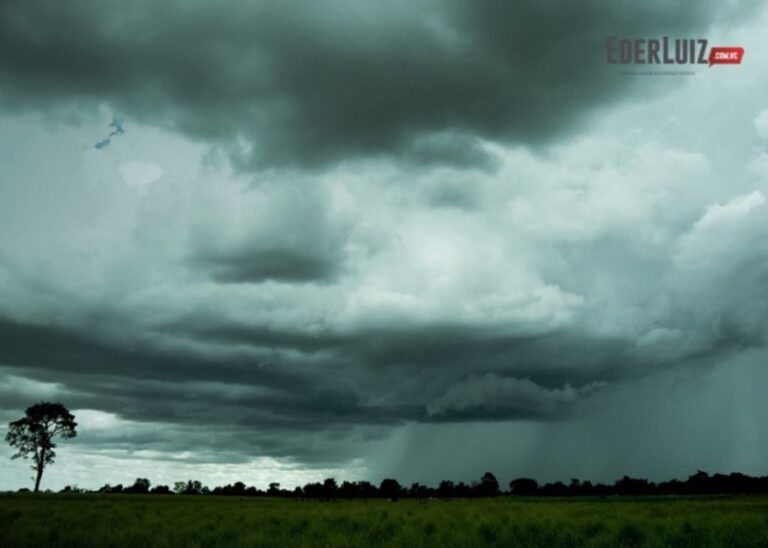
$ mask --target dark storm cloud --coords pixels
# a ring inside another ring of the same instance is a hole
[[[171,381],[208,379],[212,368],[216,370],[217,379],[223,382],[237,382],[247,379],[254,384],[277,388],[298,385],[302,380],[285,372],[276,371],[257,356],[231,353],[225,363],[221,363],[221,355],[213,357],[199,352],[177,348],[160,348],[149,341],[132,338],[125,333],[118,337],[105,337],[87,333],[93,331],[93,326],[63,326],[22,323],[2,318],[0,322],[0,347],[4,364],[68,373],[75,372],[91,375],[107,374],[142,379],[148,378]]]
[[[166,420],[194,424],[230,424],[268,429],[301,430],[343,424],[391,424],[409,420],[449,420],[451,410],[461,409],[454,419],[497,420],[552,413],[590,392],[577,388],[603,382],[621,382],[647,373],[649,365],[664,366],[667,362],[650,364],[629,339],[603,339],[575,332],[556,332],[543,335],[516,335],[468,325],[432,325],[421,327],[359,328],[351,332],[323,332],[308,334],[297,328],[277,329],[263,325],[228,324],[220,319],[192,317],[157,329],[151,336],[123,333],[119,338],[95,332],[85,336],[82,328],[27,324],[6,320],[0,321],[0,347],[5,365],[23,369],[29,377],[66,384],[78,406],[109,410],[135,420]],[[510,393],[522,389],[527,398],[500,396],[506,403],[469,395],[472,405],[459,406],[463,392],[474,393],[489,379],[501,379],[492,385],[509,385]],[[723,354],[729,346],[745,344],[731,329],[703,353]],[[554,396],[558,409],[548,403]],[[541,397],[541,408],[532,402]],[[694,354],[690,359],[707,357]],[[565,389],[567,397],[558,397]]]
[[[499,166],[499,161],[492,152],[486,151],[477,137],[459,134],[446,134],[436,133],[412,140],[399,153],[399,158],[405,165],[422,165],[431,166],[437,164],[447,164],[461,168],[474,168],[486,171],[492,171]]]
[[[212,347],[207,354],[177,345],[172,351],[147,344],[147,340],[125,334],[118,340],[83,335],[75,330],[5,321],[0,324],[0,348],[6,365],[23,369],[29,378],[53,379],[69,388],[74,405],[117,412],[129,419],[164,420],[194,424],[230,424],[268,429],[308,429],[343,424],[376,424],[425,419],[423,395],[440,389],[476,367],[523,371],[536,367],[537,356],[523,346],[492,349],[487,340],[460,335],[462,330],[428,330],[409,333],[368,331],[319,342],[327,350],[317,357],[284,358],[288,351],[308,348],[308,338],[295,334],[259,330],[212,334],[217,341],[243,337],[259,349],[268,348],[261,359],[250,353],[229,351],[224,346]],[[372,390],[385,396],[384,403],[372,404]],[[438,369],[441,382],[431,382]],[[472,347],[456,355],[460,347]],[[410,379],[403,378],[410,370]]]
[[[307,188],[289,181],[280,181],[280,184],[263,185],[245,196],[253,201],[242,200],[242,222],[230,224],[230,219],[222,218],[218,224],[206,218],[204,227],[194,229],[188,263],[192,269],[208,273],[214,280],[224,283],[256,283],[272,280],[295,283],[306,282],[332,282],[344,269],[345,226],[329,213],[328,196],[315,188]],[[230,236],[222,236],[230,226],[232,230]]]
[[[440,180],[428,186],[424,193],[426,203],[432,207],[445,208],[454,208],[459,210],[470,211],[477,210],[480,205],[480,185],[476,182],[461,180]]]
[[[172,350],[154,345],[147,340],[125,333],[118,338],[86,336],[74,329],[21,323],[4,320],[0,324],[0,349],[5,363],[32,378],[53,379],[69,388],[74,405],[119,412],[129,418],[145,420],[165,419],[196,424],[231,424],[264,428],[298,429],[335,423],[381,423],[399,419],[397,405],[390,409],[379,409],[364,402],[348,384],[353,372],[347,372],[347,378],[326,378],[326,370],[312,371],[312,367],[276,356],[269,348],[261,356],[219,348],[202,353],[189,347],[178,346]]]
[[[318,254],[311,249],[306,251],[298,250],[265,250],[252,253],[246,252],[231,255],[217,254],[196,257],[192,264],[198,267],[209,270],[213,278],[219,282],[228,283],[258,282],[268,280],[279,280],[291,282],[331,280],[336,275],[338,270],[335,258]]]
[[[485,371],[510,372],[528,377],[545,386],[555,386],[569,381],[588,382],[592,380],[621,378],[639,362],[633,355],[633,341],[616,338],[602,338],[574,332],[557,332],[535,335],[509,333],[491,325],[476,326],[456,323],[452,324],[436,321],[424,326],[361,327],[346,333],[333,332],[307,333],[276,330],[256,325],[229,324],[217,320],[192,317],[168,327],[171,332],[178,335],[184,334],[195,339],[288,351],[292,350],[333,362],[348,362],[351,370],[365,368],[376,377],[392,374],[414,378],[453,380],[478,369]]]
[[[415,162],[458,164],[492,168],[495,159],[475,144],[477,139],[534,142],[554,137],[589,111],[626,91],[631,82],[603,64],[604,37],[702,33],[715,16],[717,2],[520,2],[461,2],[445,1],[366,3],[337,0],[323,3],[237,2],[74,2],[60,3],[5,1],[0,4],[0,70],[3,100],[10,108],[93,104],[104,101],[120,112],[147,123],[169,127],[225,147],[242,169],[267,165],[319,165],[363,155],[395,154]]]
[[[277,363],[300,369],[315,380],[306,385],[321,386],[326,379],[335,387],[351,387],[348,393],[319,392],[304,401],[300,390],[293,399],[271,401],[268,407],[299,415],[313,408],[312,401],[338,397],[340,407],[324,409],[311,420],[334,422],[355,421],[375,424],[409,421],[488,421],[527,418],[552,418],[569,414],[572,405],[608,384],[632,383],[660,369],[689,365],[698,367],[762,344],[739,320],[725,318],[704,332],[703,341],[692,347],[666,356],[638,346],[635,337],[602,337],[575,328],[536,334],[519,334],[488,324],[480,326],[434,321],[427,325],[360,326],[346,331],[322,330],[309,333],[298,329],[248,325],[198,315],[190,316],[160,329],[175,336],[215,344],[257,349],[270,348]]]
[[[494,414],[502,421],[510,417],[539,419],[554,418],[564,411],[563,407],[576,403],[581,398],[589,395],[601,387],[602,383],[596,382],[580,387],[573,387],[569,383],[559,388],[547,389],[526,378],[504,377],[491,373],[481,376],[471,375],[465,382],[453,385],[443,394],[428,405],[428,413],[431,418],[440,421],[481,421],[486,422],[494,419]]]
[[[149,333],[120,326],[117,319],[104,316],[97,326],[40,324],[3,319],[0,323],[0,356],[11,381],[0,387],[4,410],[22,407],[37,398],[32,387],[16,398],[13,378],[44,383],[40,398],[49,396],[52,382],[58,387],[56,394],[75,409],[98,409],[138,423],[174,425],[170,434],[159,436],[141,427],[122,436],[115,434],[82,441],[89,447],[118,449],[138,446],[159,451],[186,451],[193,443],[201,462],[236,462],[245,455],[283,457],[317,465],[347,459],[352,445],[332,443],[332,438],[345,439],[356,427],[371,431],[409,422],[434,423],[488,422],[515,419],[551,420],[569,416],[582,400],[607,387],[634,382],[658,368],[704,363],[763,342],[750,337],[739,321],[724,321],[710,333],[709,341],[692,349],[688,354],[662,358],[639,350],[633,338],[601,337],[573,329],[523,335],[489,325],[478,326],[432,322],[427,325],[358,326],[352,329],[307,331],[296,325],[279,328],[265,324],[246,324],[223,319],[219,316],[195,314],[153,327]],[[313,444],[320,434],[323,444]]]

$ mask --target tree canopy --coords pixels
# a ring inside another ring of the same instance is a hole
[[[40,402],[26,409],[25,416],[16,421],[10,422],[6,440],[16,451],[12,458],[33,459],[32,468],[36,473],[34,491],[38,492],[44,469],[48,465],[53,463],[56,456],[54,439],[57,437],[72,438],[77,435],[76,429],[77,425],[74,415],[61,403]]]

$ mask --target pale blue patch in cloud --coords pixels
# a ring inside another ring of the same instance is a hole
[[[97,142],[94,146],[98,150],[102,149],[106,147],[110,144],[113,137],[121,135],[125,133],[122,120],[115,117],[114,116],[112,121],[108,127],[115,128],[105,138]]]

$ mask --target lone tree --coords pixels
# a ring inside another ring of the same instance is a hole
[[[46,465],[53,463],[56,455],[54,439],[57,435],[66,438],[73,438],[77,435],[75,418],[66,407],[59,403],[41,402],[26,409],[25,416],[19,420],[9,423],[9,430],[6,436],[6,441],[18,451],[11,458],[33,459],[32,469],[36,472],[35,486],[34,491],[38,492],[41,479]]]

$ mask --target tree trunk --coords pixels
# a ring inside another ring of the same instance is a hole
[[[43,467],[42,465],[38,465],[37,470],[37,474],[36,478],[34,491],[35,493],[39,492],[39,487],[41,480],[43,472]]]

